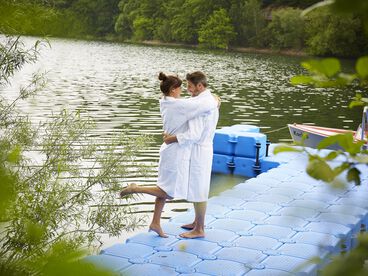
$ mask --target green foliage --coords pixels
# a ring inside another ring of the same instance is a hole
[[[348,57],[360,55],[368,52],[367,44],[367,39],[363,38],[363,28],[361,19],[352,15],[343,15],[332,13],[329,8],[324,8],[313,11],[306,16],[306,43],[308,52],[313,55],[329,55],[344,56]]]
[[[135,156],[151,138],[143,136],[131,140],[124,133],[96,144],[89,131],[95,126],[91,119],[80,114],[64,111],[53,119],[44,123],[35,130],[25,114],[21,114],[16,108],[17,102],[38,92],[45,84],[41,77],[35,75],[30,84],[19,91],[19,96],[10,104],[0,95],[0,216],[1,226],[0,245],[0,275],[113,275],[80,260],[88,252],[78,249],[98,245],[101,234],[117,235],[128,229],[135,229],[143,220],[134,216],[132,207],[119,204],[117,196],[121,188],[121,183],[127,175],[132,176],[132,172],[128,171],[127,163],[135,165]],[[34,61],[37,57],[39,42],[29,49],[25,48],[18,37],[5,37],[0,45],[3,53],[0,62],[2,85],[7,85],[11,76],[25,64]],[[38,152],[36,158],[32,157],[34,152]],[[91,164],[86,168],[85,163]]]
[[[358,76],[361,80],[363,85],[366,84],[368,84],[368,56],[363,57],[359,58],[356,64],[356,70],[358,74]]]
[[[92,1],[86,0],[22,0],[18,1],[0,0],[0,31],[4,33],[43,36],[76,37],[80,38],[105,37],[137,41],[154,39],[166,42],[174,42],[200,44],[213,48],[226,48],[230,45],[284,49],[305,50],[314,55],[358,56],[368,52],[368,40],[364,38],[362,24],[366,25],[368,31],[368,12],[364,13],[366,7],[355,2],[340,0],[330,7],[320,10],[309,12],[304,19],[299,16],[299,7],[305,7],[318,1],[316,0],[301,1],[287,0],[270,1],[252,0],[166,0],[113,0],[109,1],[101,0]],[[205,28],[218,10],[224,10],[231,23],[221,21],[217,24],[212,20],[212,27],[218,27],[218,31],[212,31]],[[355,11],[355,15],[342,15],[342,7],[348,11],[359,6],[362,11]],[[225,34],[219,35],[220,30],[226,25]]]
[[[24,64],[25,59],[30,63],[36,61],[39,51],[41,43],[37,43],[31,48],[27,49],[23,43],[18,36],[14,38],[9,38],[4,41],[4,43],[0,43],[0,86],[8,83],[11,76],[17,71],[21,69]]]
[[[272,12],[272,21],[268,25],[264,32],[263,36],[268,45],[275,49],[301,49],[304,45],[304,21],[300,15],[302,10],[291,8],[284,8]]]
[[[10,34],[23,34],[39,36],[50,36],[73,37],[82,37],[86,35],[87,31],[87,26],[85,22],[79,18],[73,11],[67,10],[58,10],[48,7],[27,3],[29,2],[21,3],[14,2],[12,1],[0,0],[1,9],[0,10],[0,32]]]
[[[363,0],[353,0],[355,1],[347,0],[335,0],[331,5],[332,10],[339,13],[344,14],[355,14],[359,16],[359,17],[363,22],[366,32],[367,35],[368,33],[368,2]]]
[[[96,36],[101,37],[114,32],[114,25],[119,13],[119,9],[118,6],[119,0],[111,0],[107,1],[103,0],[96,0],[92,1],[88,0],[75,0],[71,6],[68,10],[69,10],[78,15],[78,16],[87,25],[88,34]]]
[[[292,77],[290,82],[294,85],[313,85],[317,87],[331,87],[351,85],[353,88],[357,81],[361,87],[366,88],[368,85],[368,71],[367,73],[368,59],[367,55],[358,59],[355,67],[357,72],[350,74],[341,72],[341,65],[339,60],[335,58],[329,58],[318,60],[311,60],[303,62],[302,66],[308,71],[309,75],[301,75]],[[368,103],[368,98],[363,97],[361,92],[357,92],[349,106],[351,107],[364,105]]]
[[[354,141],[352,132],[342,135],[335,135],[322,140],[318,146],[319,150],[336,143],[340,145],[343,150],[330,152],[327,156],[322,157],[317,154],[310,154],[305,148],[304,150],[309,156],[309,163],[307,169],[308,174],[317,179],[341,186],[342,183],[336,182],[336,177],[343,172],[347,172],[346,177],[346,182],[353,182],[357,185],[361,185],[361,170],[368,170],[368,150],[362,148],[364,141]],[[319,25],[321,29],[317,32],[321,35],[314,38],[308,43],[334,43],[333,37],[340,29],[339,39],[351,39],[350,43],[354,43],[352,49],[354,50],[360,46],[361,40],[355,39],[354,34],[356,27],[349,35],[346,26],[352,26],[359,20],[365,24],[365,29],[368,34],[368,2],[363,0],[347,1],[349,0],[337,0],[333,1],[326,1],[309,9],[305,12],[311,19],[310,24],[313,28]],[[296,76],[290,80],[294,84],[307,84],[321,87],[332,86],[341,86],[351,85],[355,81],[362,90],[366,91],[368,84],[367,78],[368,76],[368,59],[366,56],[358,59],[355,68],[357,73],[349,74],[341,73],[341,69],[340,62],[336,59],[314,60],[303,63],[302,65],[309,73],[309,75]],[[331,276],[350,275],[368,275],[366,263],[368,256],[368,237],[367,233],[361,233],[358,237],[358,246],[345,255],[336,256],[323,270],[321,275]],[[317,7],[329,5],[336,12],[347,14],[347,22],[341,22],[330,13],[326,13],[326,9],[320,9]],[[368,104],[368,98],[364,98],[361,92],[357,92],[355,97],[349,106],[351,107],[364,105]],[[341,54],[347,47],[339,45],[340,49],[336,50],[335,45],[331,44],[332,49],[330,53]],[[334,168],[330,166],[329,161],[339,158],[341,164]],[[326,51],[327,45],[323,45],[317,50]],[[321,18],[312,18],[317,13],[323,14]],[[359,15],[356,19],[352,14]],[[314,15],[310,16],[312,10]],[[355,90],[358,87],[352,86]]]
[[[304,1],[296,0],[263,0],[264,4],[265,4],[277,7],[284,7],[286,6],[291,7],[302,8],[306,8],[320,1],[321,0],[302,0]]]
[[[172,41],[173,40],[172,35],[172,31],[171,27],[170,22],[169,20],[159,20],[158,19],[156,28],[154,30],[154,39],[157,39],[161,41],[168,42]]]
[[[145,40],[149,40],[153,38],[153,20],[148,18],[142,17],[137,17],[133,22],[133,30],[134,32],[133,39],[136,40],[140,41]]]
[[[132,36],[133,32],[129,17],[125,14],[121,13],[118,17],[115,24],[115,28],[114,26],[115,31],[120,37],[124,39],[128,39]]]
[[[258,41],[260,38],[260,31],[264,28],[265,24],[265,18],[262,12],[261,7],[261,0],[242,0],[240,1],[232,1],[229,11],[229,15],[232,21],[234,29],[237,34],[235,41],[236,44],[244,46],[258,46]]]
[[[236,36],[234,29],[230,22],[231,22],[229,17],[225,9],[221,9],[214,12],[209,18],[207,22],[203,25],[199,31],[199,37],[198,39],[201,45],[211,48],[227,49],[230,41]]]
[[[302,150],[298,149],[298,148],[286,145],[279,145],[275,147],[273,153],[276,154],[284,152],[302,152]]]
[[[325,161],[318,158],[315,158],[315,156],[311,156],[311,159],[306,169],[307,173],[312,177],[318,180],[322,180],[327,182],[331,182],[334,180],[335,176],[332,169],[330,167]]]
[[[318,144],[317,149],[321,150],[333,145],[339,145],[343,150],[333,151],[324,156],[321,156],[317,153],[311,153],[305,148],[295,147],[287,145],[280,145],[274,148],[274,154],[278,154],[284,152],[303,152],[310,157],[307,165],[306,172],[313,178],[335,185],[339,185],[341,184],[335,181],[340,174],[347,170],[346,182],[353,182],[357,185],[360,185],[360,170],[357,166],[360,164],[368,164],[368,151],[362,151],[363,141],[355,141],[352,133],[347,133],[345,134],[340,134],[331,136],[324,139]],[[334,168],[329,162],[334,160],[339,157],[341,164]]]
[[[358,236],[358,246],[348,254],[341,255],[333,257],[332,262],[326,266],[321,275],[326,276],[354,275],[359,276],[368,275],[368,270],[365,263],[368,258],[368,233],[363,233]]]

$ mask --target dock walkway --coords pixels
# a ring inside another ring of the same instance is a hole
[[[309,177],[305,171],[308,156],[299,153],[283,153],[269,158],[282,164],[281,165],[235,186],[231,189],[209,199],[206,220],[206,237],[192,240],[179,238],[178,234],[184,232],[179,226],[194,219],[194,211],[190,210],[173,218],[162,226],[170,238],[161,238],[151,232],[138,234],[128,239],[123,243],[114,245],[101,251],[100,255],[88,256],[86,260],[111,269],[123,275],[165,276],[170,275],[205,276],[212,275],[245,275],[249,276],[264,275],[317,275],[319,269],[328,263],[331,256],[349,250],[356,245],[356,235],[368,224],[368,169],[364,168],[361,187],[351,184],[345,189],[337,190],[332,188],[327,184]],[[317,256],[321,262],[317,264],[307,261]],[[338,161],[332,164],[339,165]]]

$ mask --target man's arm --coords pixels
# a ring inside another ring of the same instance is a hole
[[[188,121],[206,113],[214,109],[219,107],[220,103],[220,101],[218,97],[211,94],[211,96],[199,97],[194,97],[186,99],[178,99],[178,112],[182,113],[185,117],[187,121]]]
[[[180,133],[176,135],[165,135],[164,133],[164,139],[163,139],[166,144],[169,144],[177,142],[181,145],[188,144],[192,144],[198,142],[200,139],[204,130],[205,122],[205,116],[201,116],[196,118],[189,121],[188,124],[189,126],[187,131],[183,133]]]

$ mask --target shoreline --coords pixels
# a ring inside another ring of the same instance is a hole
[[[223,51],[243,53],[265,54],[274,55],[294,56],[297,57],[306,57],[309,55],[305,52],[300,50],[287,49],[289,50],[275,50],[268,48],[241,47],[229,47],[228,49],[224,49]],[[147,45],[152,46],[158,46],[179,47],[183,47],[187,48],[198,49],[200,45],[178,43],[164,42],[156,40],[146,40],[141,42],[129,41],[120,41],[127,43]],[[220,49],[212,49],[215,50],[222,50]]]
[[[197,44],[189,44],[173,42],[165,42],[157,40],[146,40],[142,41],[124,40],[120,39],[117,37],[107,35],[109,36],[101,37],[86,36],[82,37],[66,37],[52,36],[48,36],[48,38],[65,39],[77,40],[88,41],[96,41],[116,43],[123,43],[137,45],[157,46],[168,47],[179,47],[191,49],[198,49],[218,51],[228,52],[256,54],[277,55],[297,57],[306,57],[310,56],[305,52],[301,50],[288,49],[286,50],[274,50],[270,48],[241,47],[230,47],[227,49],[216,49],[202,48]],[[12,35],[16,36],[18,35],[22,36],[37,37],[45,37],[41,35],[19,34],[6,34],[0,33],[0,34],[5,35]]]

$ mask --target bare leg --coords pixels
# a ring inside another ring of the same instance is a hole
[[[160,224],[161,214],[163,209],[166,202],[166,198],[157,197],[156,196],[154,213],[152,221],[149,227],[149,230],[155,232],[161,237],[167,238],[168,237],[163,231]]]
[[[204,237],[205,235],[204,228],[205,216],[207,204],[207,202],[196,202],[194,203],[195,213],[195,223],[194,227],[192,231],[180,234],[181,237],[186,238],[197,238]]]
[[[157,187],[138,186],[140,185],[134,184],[130,184],[120,192],[120,196],[123,197],[130,194],[141,193],[149,194],[154,196],[167,199],[171,199],[163,190],[156,186]]]

